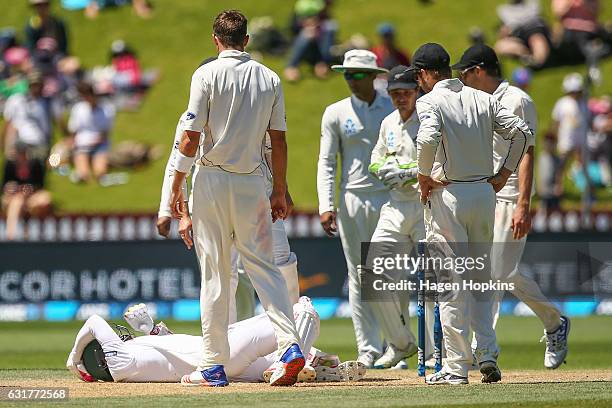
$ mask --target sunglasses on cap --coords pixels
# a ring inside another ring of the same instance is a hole
[[[459,72],[459,78],[464,78],[467,73],[472,70],[476,68],[485,65],[482,63],[480,63],[467,68]]]
[[[345,72],[344,75],[345,80],[349,81],[350,80],[362,80],[366,78],[369,74],[368,72]]]

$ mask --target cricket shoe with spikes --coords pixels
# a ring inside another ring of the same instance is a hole
[[[297,344],[293,344],[286,350],[279,360],[274,363],[271,368],[273,368],[273,372],[269,380],[270,385],[275,386],[289,386],[294,384],[297,382],[299,373],[301,372],[305,365],[305,359],[298,345]]]
[[[469,382],[467,377],[458,376],[453,374],[447,373],[443,369],[439,371],[426,377],[426,383],[430,385],[459,385],[468,384]]]
[[[197,386],[220,387],[229,385],[224,369],[223,365],[216,365],[208,369],[200,371],[195,371],[190,374],[184,375],[181,379],[181,384],[185,386]]]
[[[335,367],[330,367],[322,365],[315,367],[316,375],[316,382],[335,382],[358,381],[364,378],[366,374],[366,368],[364,364],[358,361],[346,361]]]
[[[379,359],[375,361],[373,367],[376,369],[386,369],[395,367],[399,362],[404,360],[412,356],[417,352],[417,347],[415,343],[411,343],[404,349],[400,349],[394,345],[390,343],[384,353]]]
[[[496,362],[492,361],[485,361],[479,364],[479,370],[482,376],[480,380],[484,383],[490,383],[499,382],[502,378],[501,372],[498,367]]]
[[[545,367],[549,369],[556,369],[565,361],[568,351],[568,337],[570,329],[570,322],[569,318],[565,316],[561,316],[561,323],[558,329],[551,333],[544,332],[544,335],[539,342],[546,341],[546,348],[544,362]]]
[[[297,383],[308,382],[316,382],[316,370],[312,367],[306,364],[303,369],[299,373],[297,379]],[[272,366],[265,370],[263,374],[264,383],[265,382],[269,383],[271,377],[275,370],[275,365]]]

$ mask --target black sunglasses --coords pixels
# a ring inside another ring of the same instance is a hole
[[[345,72],[344,75],[345,80],[349,81],[350,80],[362,80],[366,78],[369,74],[368,72]]]

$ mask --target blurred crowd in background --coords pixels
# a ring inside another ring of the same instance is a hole
[[[86,69],[70,50],[70,27],[51,11],[51,0],[27,0],[32,11],[23,29],[7,28],[0,31],[0,109],[4,118],[0,135],[0,153],[5,157],[2,186],[2,211],[7,217],[7,237],[12,235],[16,221],[25,214],[39,216],[51,211],[51,196],[45,189],[45,175],[48,167],[69,178],[75,183],[96,182],[103,186],[127,183],[127,173],[110,171],[143,165],[160,155],[160,147],[127,141],[111,144],[113,125],[117,111],[138,109],[146,92],[158,79],[157,69],[142,69],[135,50],[120,39],[110,44],[108,61],[101,61],[99,66]],[[511,0],[497,7],[498,22],[497,39],[487,39],[480,27],[473,27],[466,33],[472,43],[485,42],[494,47],[499,55],[517,59],[522,64],[509,75],[510,82],[529,92],[533,72],[561,65],[575,65],[578,73],[568,74],[559,90],[559,99],[551,113],[552,125],[541,132],[539,153],[536,164],[538,193],[543,211],[556,211],[565,193],[564,182],[567,174],[583,195],[583,209],[589,209],[598,190],[611,186],[610,163],[612,152],[612,107],[610,95],[597,98],[590,97],[591,89],[600,85],[603,79],[598,62],[612,55],[612,31],[609,23],[599,21],[601,1],[595,0],[551,0],[554,21],[548,21],[542,17],[540,0]],[[285,26],[279,26],[269,17],[251,17],[249,25],[251,39],[248,50],[256,59],[268,54],[285,56],[286,64],[282,74],[287,82],[297,83],[308,74],[325,81],[330,73],[330,65],[341,61],[345,52],[351,49],[370,49],[376,54],[379,66],[389,69],[399,64],[410,65],[410,52],[396,36],[396,28],[387,21],[366,29],[376,30],[376,40],[373,44],[353,26],[346,42],[338,43],[340,27],[334,16],[334,0],[297,0]],[[130,6],[138,17],[149,18],[154,9],[147,0],[56,0],[66,10],[82,10],[88,18],[94,18],[109,7]],[[386,76],[382,74],[375,85],[380,92],[386,92]],[[52,135],[57,129],[64,137],[52,147]],[[418,0],[426,4],[431,0]]]
[[[43,216],[51,210],[51,196],[45,187],[47,169],[54,169],[77,183],[96,182],[103,186],[126,183],[128,175],[123,172],[109,173],[110,168],[135,167],[158,155],[155,148],[134,142],[124,141],[111,148],[111,134],[117,110],[137,110],[146,92],[157,80],[157,70],[142,70],[136,53],[123,40],[116,40],[110,45],[108,62],[88,70],[80,64],[79,57],[70,53],[69,28],[63,20],[51,12],[51,0],[27,0],[32,11],[21,32],[14,28],[5,28],[0,31],[0,108],[4,119],[0,133],[0,152],[5,157],[2,184],[2,209],[7,219],[7,238],[14,235],[17,222],[22,215]],[[81,5],[87,10],[95,7],[98,11],[106,7],[129,4],[129,1],[89,1],[81,2],[64,0],[61,5],[74,9]],[[150,12],[148,3],[135,0],[132,5],[139,16],[147,17],[144,7]],[[53,136],[57,130],[63,137],[52,146]],[[85,11],[91,17],[95,16],[91,11]]]
[[[610,162],[612,151],[612,114],[610,94],[600,98],[589,97],[591,88],[599,86],[603,80],[599,62],[612,55],[612,26],[599,21],[600,0],[551,0],[551,6],[555,21],[546,21],[542,15],[540,0],[511,0],[497,7],[498,23],[497,38],[489,42],[480,27],[471,27],[467,34],[471,44],[491,42],[498,55],[516,59],[522,65],[513,71],[509,78],[513,84],[528,92],[533,72],[564,65],[576,66],[576,71],[586,71],[588,75],[574,73],[567,76],[559,90],[560,97],[551,114],[552,125],[545,132],[537,164],[537,192],[542,201],[541,208],[548,213],[559,209],[559,204],[565,193],[564,182],[567,173],[583,196],[583,211],[589,211],[597,189],[611,186]],[[345,43],[336,43],[340,28],[333,16],[333,0],[296,0],[286,36],[282,29],[276,28],[270,18],[256,18],[251,26],[251,51],[278,54],[287,53],[287,62],[283,73],[285,81],[298,82],[303,76],[306,68],[310,67],[314,76],[320,79],[328,78],[330,64],[340,63],[345,52],[354,48],[369,49],[376,54],[378,65],[388,69],[401,64],[410,65],[410,51],[397,40],[395,26],[384,21],[376,27],[377,41],[371,45],[363,33],[353,32]],[[379,92],[386,92],[386,78],[383,73],[375,85]]]

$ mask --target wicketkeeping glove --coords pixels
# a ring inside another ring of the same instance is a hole
[[[416,166],[412,168],[405,169],[399,168],[394,168],[387,172],[384,176],[382,180],[385,185],[390,188],[400,188],[410,184],[414,184],[417,180],[417,176],[418,170]]]
[[[124,314],[124,318],[129,325],[136,331],[148,334],[152,331],[154,327],[154,323],[152,318],[149,313],[146,305],[142,303],[131,306],[128,308]]]

